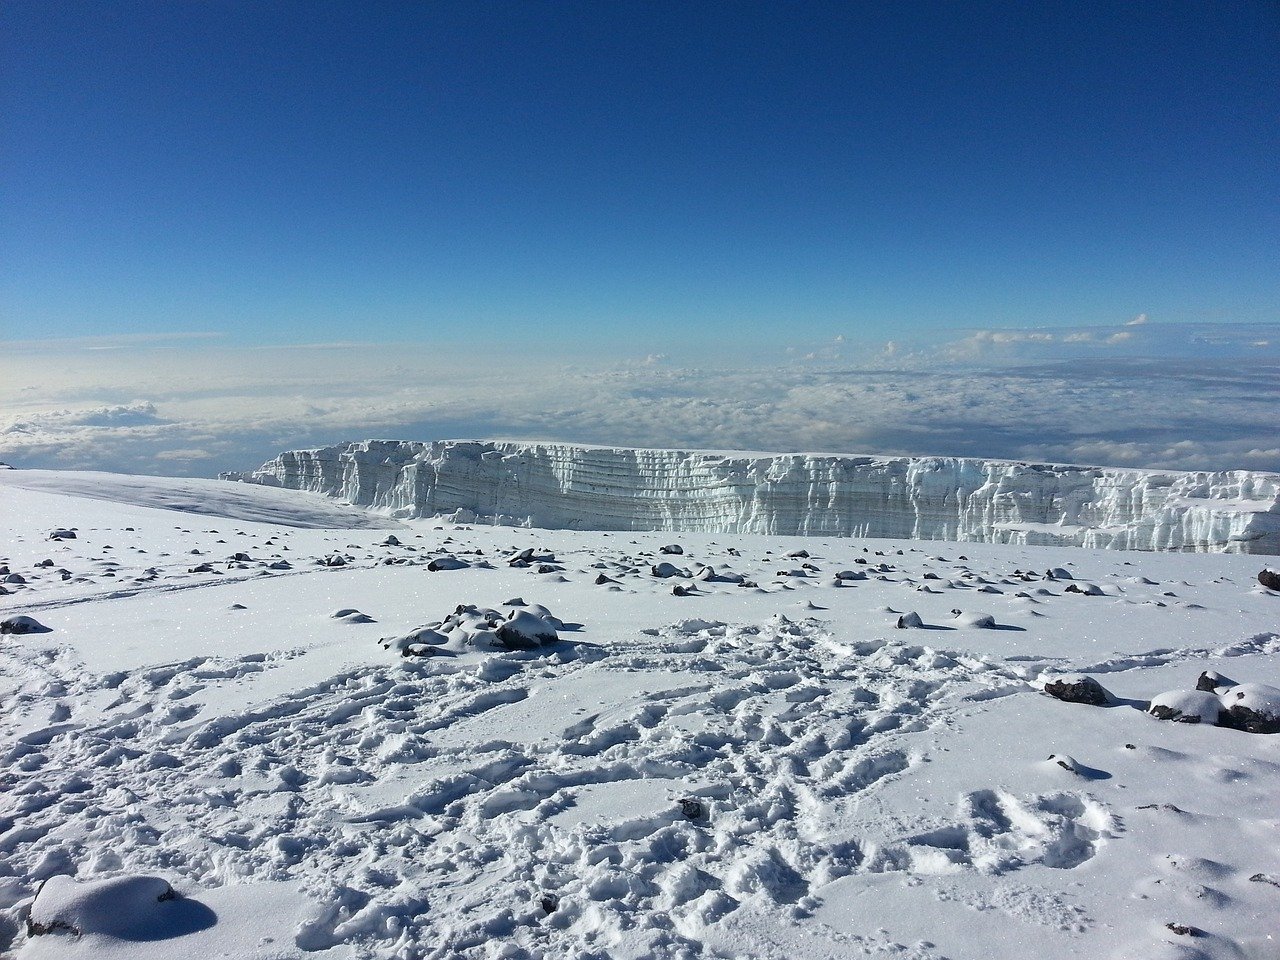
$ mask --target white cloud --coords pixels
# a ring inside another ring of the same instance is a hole
[[[1129,321],[1127,321],[1126,326],[1136,326],[1145,325],[1148,321],[1148,317],[1146,313],[1141,313]]]
[[[0,459],[18,464],[188,474],[254,466],[283,449],[379,436],[424,439],[458,436],[494,436],[628,445],[909,454],[939,454],[1203,469],[1225,468],[1280,469],[1273,413],[1280,405],[1280,355],[1247,346],[1260,338],[1280,341],[1273,329],[1223,334],[1207,344],[1202,331],[1186,330],[1181,338],[1153,323],[1131,342],[1109,345],[1074,337],[1090,330],[989,331],[956,344],[844,346],[858,361],[853,366],[811,344],[800,349],[818,356],[808,361],[695,363],[678,357],[610,364],[567,363],[550,353],[464,354],[369,345],[341,350],[218,351],[162,348],[113,352],[83,364],[75,353],[48,353],[41,364],[0,362]],[[1187,350],[1188,358],[1141,359],[1154,343]],[[976,343],[1007,354],[965,354]]]

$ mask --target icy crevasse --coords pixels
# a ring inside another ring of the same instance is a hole
[[[902,538],[1096,547],[1118,549],[1280,553],[1280,475],[1242,471],[1174,472],[936,457],[915,458],[800,454],[753,454],[610,448],[562,444],[450,440],[431,442],[373,440],[283,453],[243,479],[329,495],[405,517],[450,516],[539,527],[611,530],[656,530]]]

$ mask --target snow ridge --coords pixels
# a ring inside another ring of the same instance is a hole
[[[795,454],[757,454],[592,447],[562,444],[453,440],[426,442],[372,440],[283,453],[249,475],[231,474],[223,477],[320,493],[403,517],[451,516],[462,522],[481,520],[547,528],[901,538],[1138,550],[1280,554],[1280,475],[1247,471],[1173,472],[939,457],[916,458]]]

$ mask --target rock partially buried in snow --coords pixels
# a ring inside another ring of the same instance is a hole
[[[1257,580],[1262,586],[1271,590],[1280,591],[1280,571],[1272,570],[1268,568],[1264,568],[1258,575]]]
[[[49,634],[50,628],[34,618],[20,615],[16,617],[6,617],[0,621],[0,634]]]
[[[651,575],[656,578],[665,579],[673,577],[689,577],[688,571],[683,570],[668,562],[662,562],[651,567]]]
[[[1275,734],[1280,732],[1280,689],[1268,685],[1247,683],[1234,686],[1220,696],[1219,701],[1225,709],[1219,721],[1221,725],[1253,733]]]
[[[338,619],[348,623],[357,624],[373,623],[376,622],[372,617],[354,608],[343,608],[336,611],[329,616],[333,619]]]
[[[16,615],[0,620],[0,634],[12,634],[16,635],[51,632],[50,628],[44,625],[32,617],[24,615]]]
[[[84,937],[96,935],[130,941],[157,941],[210,926],[217,919],[209,909],[191,901],[183,901],[166,880],[156,876],[128,875],[80,882],[64,874],[49,878],[40,888],[32,904],[27,921],[27,933],[33,937],[56,934]]]
[[[995,619],[991,614],[957,611],[953,611],[955,617],[954,622],[959,626],[986,629],[993,629],[996,625]]]
[[[1184,723],[1203,723],[1213,725],[1218,723],[1222,707],[1219,698],[1212,693],[1203,691],[1168,691],[1153,698],[1147,712],[1158,719]]]
[[[918,613],[912,611],[900,615],[896,623],[896,629],[904,629],[919,628],[923,626],[923,621]]]
[[[1087,596],[1105,596],[1104,591],[1097,584],[1087,583],[1075,583],[1073,582],[1064,589],[1064,593],[1072,593]]]
[[[436,572],[456,570],[468,568],[471,565],[466,561],[450,555],[436,558],[430,561],[427,565],[427,571]]]
[[[1105,706],[1113,701],[1111,694],[1095,679],[1085,676],[1072,676],[1058,679],[1045,684],[1044,691],[1048,695],[1065,702],[1101,706]]]
[[[449,641],[449,637],[431,626],[418,628],[398,637],[383,638],[380,642],[384,649],[390,650],[398,653],[403,657],[432,656],[439,652]]]
[[[1221,693],[1225,689],[1236,686],[1236,682],[1214,671],[1203,671],[1197,680],[1196,690],[1200,691]]]
[[[556,629],[543,618],[528,610],[521,610],[513,613],[509,619],[497,627],[496,634],[499,643],[510,649],[535,649],[548,643],[553,643],[559,639]]]

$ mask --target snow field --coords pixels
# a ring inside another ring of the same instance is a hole
[[[1124,554],[1053,548],[682,534],[682,556],[659,553],[673,535],[584,533],[405,522],[392,531],[358,528],[359,512],[331,504],[345,530],[245,520],[246,512],[281,508],[274,498],[194,516],[127,502],[138,489],[124,484],[93,500],[6,485],[0,492],[3,562],[26,579],[0,598],[0,616],[31,615],[50,630],[0,640],[0,944],[22,957],[580,957],[1024,957],[1274,957],[1280,902],[1280,850],[1274,842],[1280,738],[1154,719],[1143,711],[1154,695],[1193,688],[1202,669],[1246,682],[1276,684],[1280,597],[1257,586],[1251,557]],[[41,883],[78,904],[102,881],[151,876],[172,884],[187,906],[181,923],[141,910],[139,922],[30,936],[25,925]],[[565,627],[546,645],[514,650],[447,642],[425,655],[403,656],[379,643],[446,619],[463,603],[505,612],[544,606]],[[1038,691],[1048,678],[1092,674],[1115,696],[1107,707],[1062,703]],[[705,564],[744,580],[652,576],[663,559],[692,574]],[[429,572],[427,562],[447,556],[468,566]],[[895,628],[907,612],[919,613],[920,628]]]

